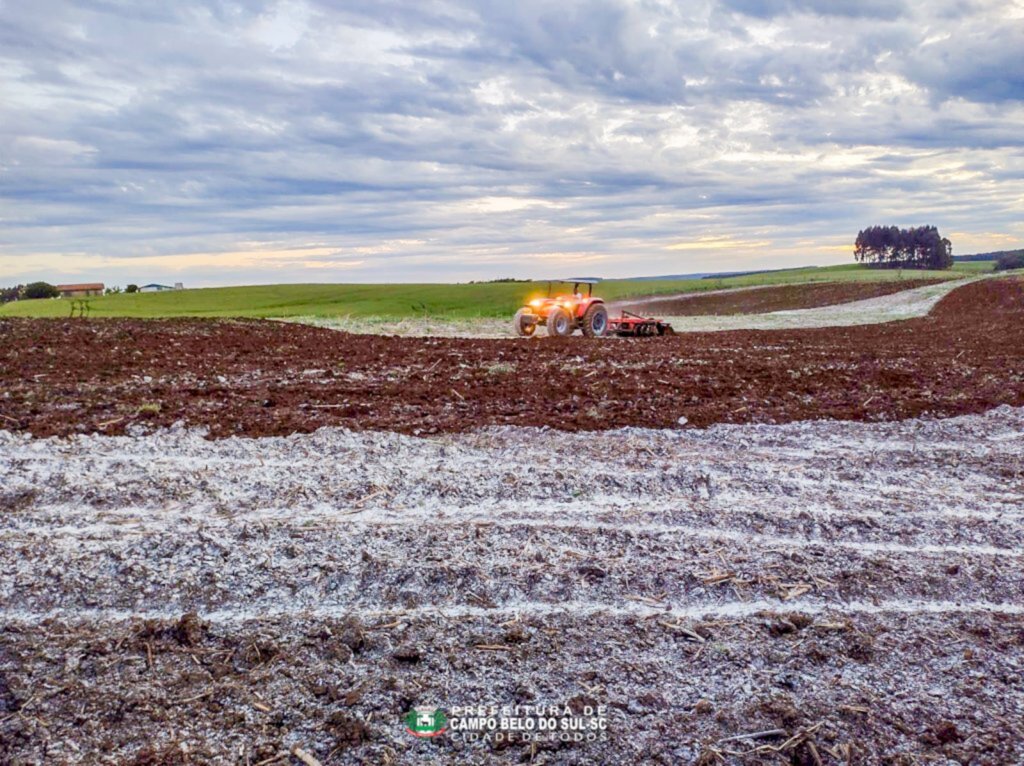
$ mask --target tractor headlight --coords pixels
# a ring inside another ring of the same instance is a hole
[[[535,299],[531,301],[530,301],[528,305],[534,308],[538,308],[542,305],[543,301],[540,299]]]

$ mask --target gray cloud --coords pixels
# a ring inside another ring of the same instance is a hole
[[[805,13],[823,16],[879,18],[884,19],[895,19],[907,13],[907,4],[896,0],[726,0],[724,5],[729,8],[748,15],[765,18],[798,13]]]
[[[950,31],[948,38],[933,41],[916,48],[906,60],[903,71],[912,80],[928,88],[938,101],[953,98],[960,98],[970,101],[999,103],[1024,101],[1024,67],[1021,62],[1024,45],[1024,22],[995,26],[974,21],[966,27]]]
[[[983,246],[987,235],[1021,236],[1023,86],[1016,63],[1024,26],[1002,3],[829,3],[804,0],[697,2],[403,2],[360,4],[320,1],[135,3],[38,1],[0,4],[0,225],[0,282],[37,276],[88,275],[114,282],[139,279],[138,271],[223,282],[337,279],[442,279],[534,274],[586,262],[589,271],[615,275],[825,262],[865,224],[920,216]],[[701,241],[736,242],[736,247],[668,247]]]

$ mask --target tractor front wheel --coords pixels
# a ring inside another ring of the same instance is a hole
[[[596,303],[588,307],[582,319],[582,331],[585,336],[591,338],[605,336],[608,330],[608,315],[606,307],[602,304]]]
[[[536,328],[536,322],[526,320],[524,316],[533,313],[524,308],[517,311],[514,317],[514,326],[517,333],[520,337],[529,337],[534,335]]]
[[[555,307],[550,310],[547,319],[547,327],[548,335],[554,337],[566,337],[570,335],[572,331],[571,320],[569,313],[563,308],[559,307]]]

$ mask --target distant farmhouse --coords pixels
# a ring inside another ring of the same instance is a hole
[[[62,298],[78,298],[103,295],[104,289],[104,283],[83,283],[81,284],[72,284],[56,285],[56,288],[59,292]]]
[[[154,283],[144,285],[139,288],[139,292],[147,293],[148,292],[160,292],[165,291],[180,290],[184,289],[182,282],[176,282],[173,287],[171,286]]]

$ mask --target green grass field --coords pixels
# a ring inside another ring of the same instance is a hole
[[[960,272],[975,274],[995,271],[996,262],[994,261],[968,261],[955,263],[953,269]]]
[[[525,301],[546,291],[546,282],[528,283],[439,284],[301,284],[194,289],[174,292],[105,296],[88,299],[90,317],[136,317],[149,318],[183,316],[218,317],[360,317],[405,318],[423,316],[457,319],[461,318],[510,316]],[[613,279],[601,283],[594,291],[608,300],[649,295],[657,295],[748,286],[837,281],[885,281],[901,279],[954,278],[992,269],[988,263],[963,263],[946,272],[875,270],[855,265],[798,269],[717,279],[635,281]],[[65,317],[71,313],[70,299],[17,301],[0,307],[0,317]]]

